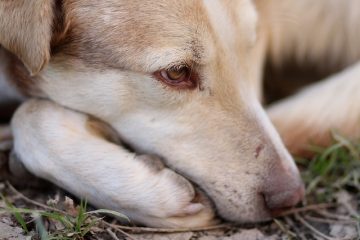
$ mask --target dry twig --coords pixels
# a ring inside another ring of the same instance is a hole
[[[104,221],[103,223],[113,229],[118,230],[127,231],[135,233],[171,233],[190,232],[209,231],[213,230],[224,229],[228,228],[232,226],[231,224],[224,224],[206,227],[196,228],[173,228],[175,229],[169,228],[158,228],[138,227],[133,227],[114,224],[108,223]]]
[[[304,207],[291,209],[283,212],[276,217],[283,217],[296,214],[299,213],[311,211],[317,211],[320,209],[325,209],[332,208],[336,206],[337,206],[337,204],[327,203],[321,203],[323,204],[319,204],[309,205]]]
[[[337,220],[342,220],[346,221],[353,220],[350,217],[342,215],[337,214],[333,214],[329,212],[323,210],[321,211],[316,211],[316,213],[325,217]]]
[[[327,240],[336,240],[336,239],[326,235],[315,228],[310,224],[303,218],[298,214],[295,214],[295,218],[299,221],[307,228],[313,232],[317,235]]]
[[[109,235],[115,240],[120,240],[113,231],[109,228],[106,229],[106,230]],[[123,235],[127,237],[131,240],[135,240],[133,237],[128,234],[124,232],[121,232]]]
[[[312,216],[304,216],[305,219],[312,221],[321,223],[334,224],[356,224],[358,223],[354,220],[336,220],[324,218],[320,218]]]
[[[51,207],[33,200],[30,199],[17,190],[7,181],[6,184],[12,192],[18,196],[25,201],[35,206],[39,207],[43,209],[60,213],[65,215],[69,215],[66,212],[56,208]]]
[[[293,220],[293,219],[289,217],[286,217],[284,218],[287,224],[292,227],[296,234],[296,237],[302,240],[307,240],[307,239],[296,224]]]

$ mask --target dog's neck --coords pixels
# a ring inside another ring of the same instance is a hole
[[[349,65],[360,59],[360,45],[357,40],[360,38],[360,28],[357,26],[360,21],[360,16],[357,11],[360,7],[360,1],[356,0],[347,1],[327,0],[312,1],[312,0],[291,1],[285,0],[256,0],[262,20],[263,28],[268,38],[268,53],[274,62],[280,64],[286,61],[290,58],[297,60],[299,63],[320,64],[327,68],[342,67]]]

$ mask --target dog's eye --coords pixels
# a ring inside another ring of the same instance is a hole
[[[185,79],[187,77],[188,73],[188,69],[184,68],[182,68],[178,70],[177,69],[163,70],[160,73],[162,77],[167,79],[171,81],[181,81]]]
[[[154,75],[158,80],[172,87],[180,89],[191,89],[196,87],[197,85],[197,81],[195,78],[195,74],[193,74],[189,67],[183,66],[184,67],[166,69],[155,72]]]

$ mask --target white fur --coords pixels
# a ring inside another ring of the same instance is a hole
[[[14,149],[28,170],[43,178],[47,179],[80,197],[87,199],[96,206],[113,209],[126,214],[132,221],[144,223],[150,226],[166,226],[170,227],[185,226],[193,227],[211,221],[213,214],[210,208],[199,203],[192,203],[195,193],[190,183],[184,178],[167,168],[155,169],[151,167],[151,159],[139,157],[119,146],[108,142],[93,134],[86,127],[88,117],[83,114],[77,113],[46,101],[31,100],[21,106],[14,117],[12,123],[15,138]],[[29,149],[36,149],[36,151],[26,151]],[[26,123],[22,120],[27,117]],[[33,138],[36,133],[37,137]]]
[[[282,135],[283,135],[284,141],[290,144],[302,146],[302,144],[311,143],[324,135],[328,134],[330,130],[336,130],[348,137],[357,139],[360,135],[360,93],[360,63],[358,63],[336,74],[325,81],[309,86],[297,94],[275,104],[268,109],[268,113]]]

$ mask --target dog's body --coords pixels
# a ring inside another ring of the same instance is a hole
[[[295,152],[300,152],[308,140],[325,145],[329,140],[329,129],[336,128],[351,137],[360,136],[360,112],[358,105],[360,98],[360,65],[356,63],[360,58],[360,28],[356,26],[360,19],[360,2],[356,0],[291,1],[287,0],[227,1],[214,0],[194,1],[75,1],[65,0],[55,5],[50,0],[39,3],[39,11],[26,22],[26,31],[13,32],[14,27],[25,24],[16,12],[30,15],[23,4],[0,3],[0,13],[6,17],[0,23],[0,43],[18,57],[26,67],[5,53],[0,57],[6,60],[2,66],[7,74],[0,78],[13,83],[22,93],[49,100],[29,100],[20,107],[13,119],[14,151],[29,171],[36,175],[51,181],[98,206],[114,209],[125,213],[133,220],[153,226],[197,226],[211,224],[215,207],[220,217],[237,222],[262,221],[270,218],[270,211],[296,204],[302,196],[302,187],[296,167],[261,105],[261,84],[263,64],[267,57],[280,64],[288,59],[293,58],[327,67],[352,65],[348,69],[269,108],[268,113],[289,148]],[[161,156],[168,168],[156,157],[148,155],[136,155],[115,142],[111,129],[88,116],[93,116],[109,124],[136,152]],[[189,181],[172,170],[175,170],[198,185],[196,192]]]

